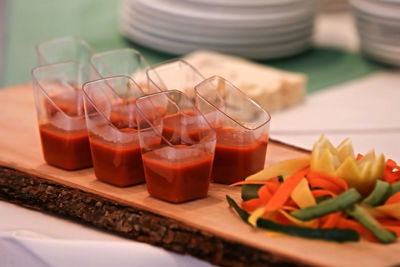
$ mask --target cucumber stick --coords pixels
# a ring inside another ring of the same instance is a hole
[[[385,202],[390,196],[392,191],[392,187],[389,183],[379,180],[377,180],[374,190],[370,193],[370,195],[363,200],[363,204],[365,204],[371,206],[377,206]]]
[[[362,197],[356,189],[352,188],[347,191],[341,194],[334,198],[332,198],[322,201],[316,205],[312,206],[292,212],[291,215],[300,220],[305,221],[311,220],[319,217],[345,209],[351,206],[360,201],[361,201]]]
[[[346,213],[357,220],[357,221],[374,234],[374,236],[378,238],[378,240],[382,242],[383,243],[389,243],[394,242],[397,238],[396,234],[383,228],[371,215],[360,206],[358,205],[354,205],[353,207],[346,209]]]
[[[267,219],[259,218],[257,221],[257,227],[266,230],[278,232],[289,235],[307,238],[314,239],[320,239],[328,241],[345,242],[355,241],[359,241],[359,234],[355,231],[351,229],[340,229],[336,228],[330,229],[318,229],[287,225],[280,224]],[[232,198],[227,195],[226,198],[229,204],[238,214],[244,222],[248,223],[249,213],[240,208],[236,202]]]
[[[258,198],[258,191],[262,186],[263,185],[253,184],[245,184],[241,186],[241,196],[244,201],[256,198]]]

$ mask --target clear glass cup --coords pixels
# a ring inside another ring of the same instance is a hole
[[[86,41],[76,36],[67,36],[59,38],[50,40],[39,43],[36,47],[37,61],[38,65],[44,65],[51,64],[68,61],[75,61],[80,63],[86,67],[88,66],[89,59],[93,51],[93,50]]]
[[[180,91],[170,90],[140,97],[136,101],[140,143],[147,188],[150,195],[160,199],[175,203],[183,202],[207,196],[216,140],[215,134],[203,116],[195,107],[191,99]]]
[[[255,102],[228,81],[218,76],[215,76],[203,81],[195,87],[196,99],[195,97],[196,106],[204,115],[216,133],[217,139],[212,174],[212,181],[218,183],[230,184],[242,180],[248,176],[264,169],[269,133],[270,115]]]
[[[137,127],[135,102],[137,97],[144,95],[143,91],[133,80],[126,76],[113,76],[115,77],[105,78],[85,83],[83,87],[84,97],[84,104],[86,112],[86,119],[93,162],[94,172],[98,180],[114,185],[122,187],[141,183],[145,182]]]
[[[113,76],[124,75],[130,77],[141,87],[144,92],[149,93],[147,82],[146,71],[150,66],[146,59],[145,59],[141,53],[136,50],[129,48],[125,48],[123,49],[109,50],[109,51],[98,53],[93,54],[90,58],[90,63],[92,67],[92,70],[96,71],[98,76],[99,75],[104,78]]]
[[[85,80],[82,76],[87,77],[87,73],[82,72],[79,62],[69,61],[61,63],[40,66],[32,69],[32,77],[35,101],[43,154],[46,162],[57,167],[70,170],[85,168],[92,165],[88,136],[86,127],[84,109],[81,86]]]
[[[148,84],[149,88],[153,91],[164,91],[173,89],[178,90],[186,94],[190,98],[194,101],[194,87],[198,84],[205,79],[202,74],[190,64],[183,60],[174,60],[159,65],[155,67],[151,68],[147,71]]]
[[[79,37],[75,36],[66,36],[59,38],[45,41],[40,43],[36,45],[37,64],[38,66],[58,63],[69,61],[74,61],[79,63],[79,80],[83,83],[92,79],[100,78],[99,76],[90,69],[89,60],[90,56],[93,54],[93,50],[86,41]]]

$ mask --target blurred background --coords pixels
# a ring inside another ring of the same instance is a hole
[[[0,0],[0,86],[5,87],[30,81],[30,72],[36,63],[34,46],[41,41],[69,35],[76,35],[82,37],[97,51],[126,47],[136,47],[153,64],[175,57],[178,52],[185,53],[198,48],[210,48],[253,58],[259,62],[287,70],[305,73],[309,78],[307,92],[313,92],[322,88],[360,77],[387,67],[383,64],[367,59],[360,54],[356,30],[349,3],[343,0],[338,1],[332,0],[317,1],[303,0],[268,1],[258,0],[241,1],[235,0],[230,1],[190,0],[184,1],[136,0],[118,1],[102,0],[35,0]]]

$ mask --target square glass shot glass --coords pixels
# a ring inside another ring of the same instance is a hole
[[[143,163],[148,193],[152,196],[169,202],[178,203],[200,198],[207,197],[216,139],[215,133],[209,125],[202,114],[195,108],[191,99],[181,92],[176,90],[170,90],[140,97],[136,101],[140,143]]]
[[[68,61],[75,61],[87,66],[89,62],[90,57],[93,52],[93,50],[86,41],[76,36],[66,36],[59,38],[45,41],[40,43],[36,46],[37,62],[38,65],[44,65],[51,64]]]
[[[217,183],[230,184],[242,180],[248,176],[264,169],[269,133],[270,115],[255,102],[240,90],[233,85],[228,81],[218,76],[215,76],[205,80],[195,87],[196,100],[196,106],[204,115],[216,133],[217,139],[212,174],[212,181]]]
[[[148,89],[147,82],[146,71],[150,66],[148,62],[139,51],[129,48],[125,48],[123,49],[110,50],[105,52],[97,53],[93,54],[90,58],[90,62],[91,68],[94,71],[100,76],[104,78],[115,76],[124,75],[129,77],[135,81],[142,89],[145,93],[151,93]]]
[[[115,76],[91,81],[84,84],[83,88],[84,96],[84,104],[86,112],[86,119],[93,162],[94,172],[98,180],[117,186],[123,187],[145,182],[137,127],[135,102],[138,97],[144,95],[143,91],[133,80],[126,76]]]
[[[194,87],[198,84],[205,79],[202,74],[190,64],[183,60],[174,60],[159,65],[151,68],[147,72],[148,86],[150,90],[155,91],[178,90],[186,94],[190,99],[194,100]]]
[[[68,170],[82,169],[92,165],[88,136],[86,126],[81,86],[84,81],[83,76],[87,75],[81,71],[79,62],[69,61],[60,63],[40,66],[32,69],[32,77],[35,101],[43,154],[46,162],[51,165]]]

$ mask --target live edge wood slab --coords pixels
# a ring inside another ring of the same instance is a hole
[[[225,200],[226,193],[238,201],[240,197],[239,188],[232,188],[222,185],[212,184],[207,198],[182,204],[172,204],[152,198],[147,193],[145,185],[122,188],[114,187],[96,180],[92,169],[76,171],[64,171],[47,165],[42,158],[31,85],[24,85],[0,91],[0,199],[74,220],[106,230],[132,239],[144,242],[176,252],[189,254],[212,263],[225,266],[299,266],[303,265],[324,266],[394,266],[400,264],[400,243],[384,245],[363,241],[356,243],[341,244],[297,238],[288,236],[269,236],[262,232],[252,229],[240,220],[236,214],[229,208]],[[289,158],[308,156],[308,152],[271,141],[268,148],[267,165]],[[2,220],[7,218],[0,215]]]

